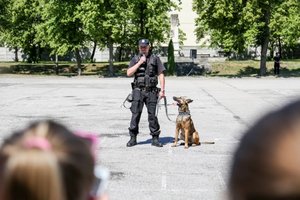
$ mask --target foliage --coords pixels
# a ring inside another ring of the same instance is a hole
[[[293,47],[299,42],[300,34],[300,5],[299,1],[291,0],[287,0],[282,2],[282,4],[278,5],[274,8],[274,13],[271,17],[270,26],[271,37],[271,41],[276,42],[282,42],[285,46],[289,47]]]
[[[0,31],[3,30],[3,29],[5,26],[7,22],[6,18],[7,16],[7,8],[8,0],[0,0]]]
[[[186,38],[186,33],[181,29],[179,29],[179,45],[182,46],[184,45],[184,41],[188,38]]]
[[[193,8],[197,12],[198,16],[196,20],[196,30],[197,38],[201,39],[207,34],[211,35],[211,45],[223,48],[225,52],[230,52],[243,53],[249,46],[261,46],[261,53],[260,74],[264,75],[266,71],[266,60],[267,50],[269,46],[269,41],[275,40],[280,38],[284,44],[292,46],[298,42],[300,37],[299,24],[300,1],[296,0],[247,0],[219,0],[215,1],[211,0],[194,0]]]
[[[168,46],[168,64],[167,71],[169,75],[174,75],[175,68],[175,64],[174,49],[173,43],[172,39],[171,39]]]
[[[14,48],[21,48],[27,57],[24,59],[30,62],[36,62],[39,60],[40,50],[40,43],[37,41],[36,36],[37,34],[36,25],[41,22],[41,17],[38,11],[38,0],[16,0],[14,1],[8,1],[6,5],[6,9],[5,18],[6,19],[2,34],[1,40],[9,47]]]
[[[84,44],[86,37],[81,20],[79,13],[81,10],[80,6],[82,1],[69,1],[51,0],[47,1],[45,0],[40,2],[41,13],[43,21],[38,27],[39,33],[39,37],[44,43],[44,45],[48,45],[53,49],[53,53],[57,53],[59,55],[63,55],[69,51],[74,51],[81,48]]]

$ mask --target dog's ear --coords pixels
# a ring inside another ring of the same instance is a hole
[[[179,102],[179,101],[178,97],[173,96],[173,100]]]
[[[193,102],[193,100],[191,99],[186,99],[186,102],[189,103]]]

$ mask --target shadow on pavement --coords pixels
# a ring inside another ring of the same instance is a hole
[[[170,143],[172,143],[174,139],[173,137],[160,137],[159,140],[163,145]],[[152,142],[152,138],[151,138],[149,139],[148,139],[144,141],[142,141],[137,143],[138,145],[151,144]]]

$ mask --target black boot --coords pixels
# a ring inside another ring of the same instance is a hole
[[[132,135],[131,134],[130,139],[127,144],[127,147],[131,147],[136,145],[137,143],[136,139],[136,135]]]
[[[163,147],[162,143],[159,142],[159,136],[157,135],[153,135],[152,138],[152,146],[161,147]]]

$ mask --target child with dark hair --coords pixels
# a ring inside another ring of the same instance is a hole
[[[234,156],[229,183],[230,196],[232,200],[252,200],[275,199],[277,200],[300,199],[300,100],[288,105],[281,109],[268,114],[257,122],[253,127],[249,129],[243,137],[237,150]]]

